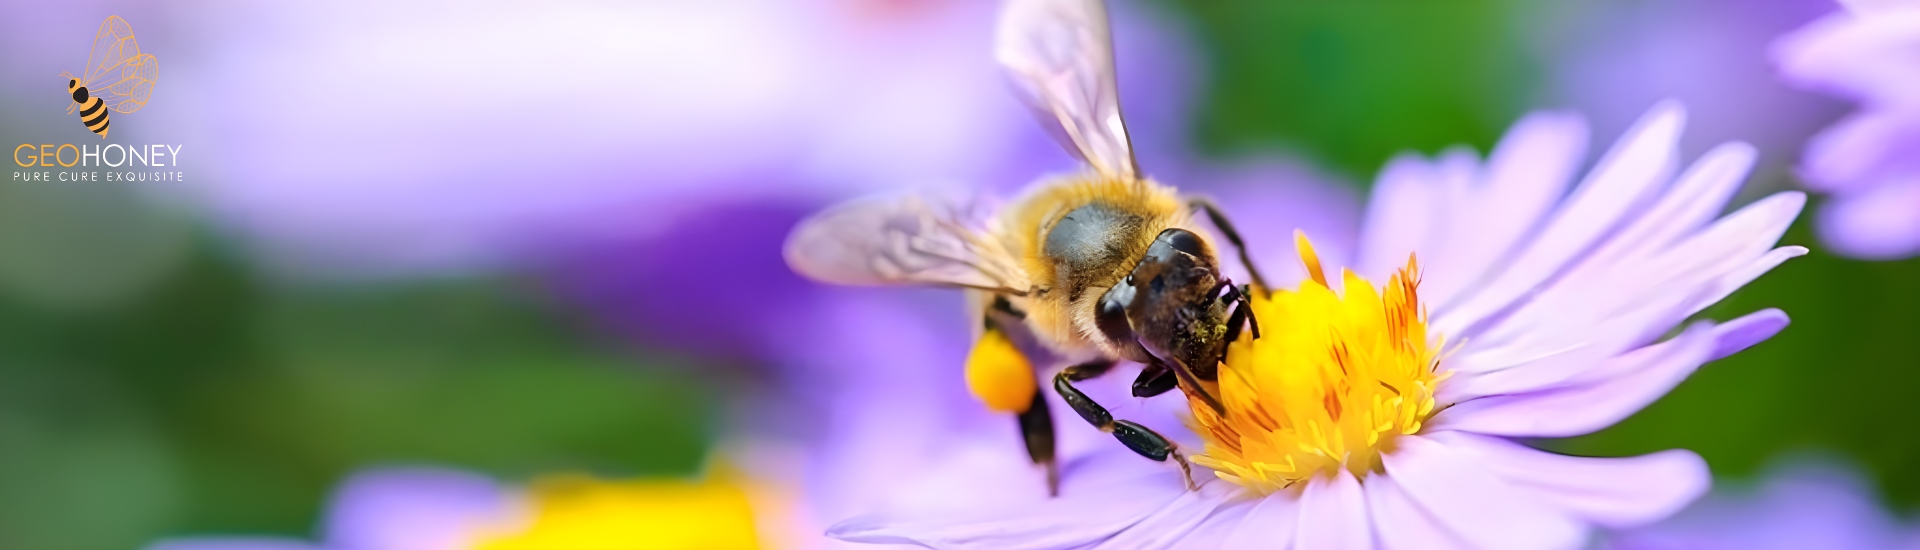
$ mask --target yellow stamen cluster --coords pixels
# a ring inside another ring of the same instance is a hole
[[[679,549],[752,550],[761,547],[747,490],[740,484],[723,478],[705,481],[665,480],[606,481],[582,476],[559,476],[535,482],[529,495],[530,515],[525,524],[482,534],[475,550],[576,550]]]
[[[1268,495],[1316,474],[1332,473],[1343,467],[1361,478],[1377,467],[1380,452],[1389,449],[1396,435],[1417,433],[1435,408],[1435,388],[1447,376],[1436,372],[1440,339],[1426,333],[1426,314],[1417,294],[1418,270],[1413,258],[1378,291],[1370,282],[1346,270],[1340,292],[1331,289],[1305,236],[1296,237],[1311,278],[1296,288],[1252,297],[1251,312],[1263,333],[1256,341],[1248,330],[1232,343],[1219,375],[1219,393],[1224,415],[1197,400],[1190,400],[1194,427],[1207,444],[1193,462],[1215,470],[1218,477]]]

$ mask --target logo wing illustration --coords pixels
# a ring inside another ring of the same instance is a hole
[[[88,60],[84,83],[92,93],[106,102],[108,108],[120,113],[131,113],[143,107],[150,98],[157,76],[157,61],[153,55],[142,53],[130,25],[119,16],[110,16],[102,24],[98,31]]]

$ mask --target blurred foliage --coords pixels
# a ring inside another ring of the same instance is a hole
[[[682,369],[645,368],[597,349],[555,313],[512,284],[487,280],[398,287],[299,289],[267,287],[202,246],[187,265],[138,299],[107,310],[79,313],[42,309],[0,295],[0,449],[0,547],[56,550],[135,547],[161,532],[309,534],[331,488],[345,473],[374,463],[455,464],[518,479],[542,471],[588,470],[624,474],[679,474],[698,468],[717,413],[711,388]]]
[[[1427,2],[1392,0],[1254,2],[1250,1],[1165,0],[1186,11],[1204,38],[1212,74],[1199,125],[1199,141],[1211,150],[1232,150],[1276,144],[1299,149],[1365,180],[1393,154],[1408,150],[1432,151],[1464,143],[1485,151],[1523,110],[1535,87],[1535,64],[1523,42],[1516,0],[1450,0]]]
[[[1790,327],[1771,340],[1733,357],[1705,366],[1673,392],[1627,421],[1594,435],[1553,444],[1554,449],[1577,454],[1619,456],[1685,447],[1702,453],[1719,476],[1750,477],[1782,453],[1811,450],[1834,451],[1869,468],[1891,501],[1910,507],[1920,503],[1920,439],[1908,423],[1916,416],[1914,391],[1920,381],[1920,285],[1920,259],[1891,262],[1860,262],[1822,253],[1803,219],[1784,240],[1813,248],[1811,255],[1790,261],[1706,313],[1706,317],[1724,320],[1763,308],[1780,307],[1793,319]]]

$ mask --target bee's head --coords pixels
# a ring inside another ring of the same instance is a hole
[[[79,81],[69,75],[64,75],[69,77],[68,91],[72,96],[74,101],[78,103],[85,103],[88,99],[89,93],[86,87],[81,85]]]
[[[1148,354],[1168,363],[1179,362],[1203,379],[1211,379],[1225,348],[1229,308],[1219,300],[1222,284],[1217,261],[1208,243],[1192,232],[1177,227],[1161,232],[1128,276],[1109,290],[1099,302],[1095,318],[1099,327],[1113,342],[1135,342],[1140,349],[1128,351]],[[1127,357],[1140,362],[1151,357]]]

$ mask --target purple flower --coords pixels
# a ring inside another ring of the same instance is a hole
[[[1614,550],[1783,550],[1813,548],[1836,550],[1883,550],[1920,549],[1920,527],[1892,516],[1877,499],[1871,482],[1845,466],[1827,460],[1802,461],[1779,464],[1757,486],[1732,488],[1717,487],[1715,492],[1666,521],[1639,529],[1611,535],[1605,547]]]
[[[1833,194],[1831,201],[1823,208],[1817,226],[1824,238],[1840,253],[1868,259],[1894,259],[1920,254],[1920,57],[1920,3],[1864,0],[1842,3],[1848,8],[1816,21],[1778,40],[1773,51],[1782,74],[1791,82],[1858,102],[1861,109],[1814,138],[1805,151],[1800,170],[1811,188]]]
[[[1563,105],[1592,117],[1596,130],[1609,135],[1630,125],[1649,104],[1671,97],[1690,106],[1689,130],[1681,143],[1683,154],[1696,155],[1719,143],[1737,139],[1754,144],[1760,153],[1754,182],[1768,186],[1787,175],[1788,163],[1809,135],[1839,112],[1834,102],[1792,88],[1779,80],[1764,52],[1766,44],[1782,33],[1815,19],[1831,7],[1831,0],[1771,0],[1761,8],[1742,0],[1664,0],[1656,2],[1619,2],[1602,0],[1529,4],[1525,11],[1539,14],[1525,27],[1537,34],[1530,40],[1546,51],[1548,72],[1544,93],[1549,104]]]
[[[1116,417],[1136,419],[1176,439],[1200,469],[1199,490],[1187,491],[1175,468],[1143,460],[1076,422],[1063,431],[1061,496],[1048,499],[1041,473],[1022,461],[1013,442],[950,455],[875,511],[837,524],[829,534],[849,541],[989,548],[1303,547],[1308,548],[1573,548],[1584,543],[1594,527],[1625,528],[1661,520],[1703,493],[1710,481],[1703,460],[1683,449],[1630,458],[1579,458],[1534,450],[1512,439],[1581,435],[1609,426],[1655,400],[1703,364],[1752,346],[1785,327],[1788,318],[1777,310],[1760,311],[1723,324],[1703,320],[1661,339],[1683,321],[1804,249],[1773,246],[1805,203],[1801,193],[1780,193],[1716,219],[1753,164],[1751,146],[1724,144],[1682,171],[1676,150],[1685,114],[1676,104],[1662,104],[1644,117],[1575,185],[1571,185],[1586,152],[1586,125],[1573,115],[1539,114],[1520,121],[1485,161],[1465,150],[1394,160],[1379,178],[1352,264],[1345,276],[1324,269],[1301,238],[1309,279],[1255,300],[1255,313],[1267,333],[1258,341],[1243,333],[1220,370],[1221,412],[1193,399],[1183,420],[1167,409],[1170,398],[1114,408]],[[1123,388],[1097,387],[1092,397],[1112,404]]]

